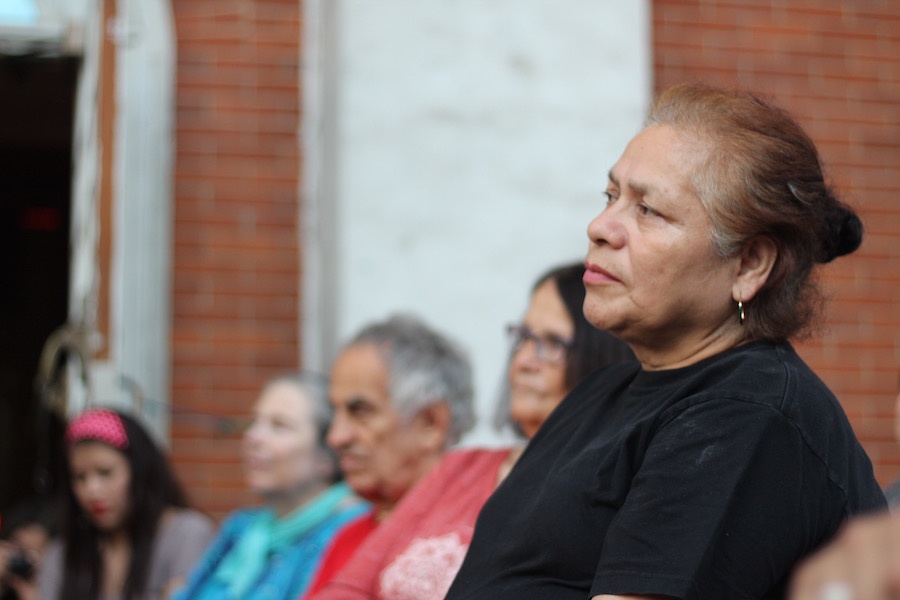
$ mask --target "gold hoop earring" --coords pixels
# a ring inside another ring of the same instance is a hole
[[[742,300],[738,300],[737,305],[738,310],[739,314],[739,318],[740,326],[744,324],[745,317]]]

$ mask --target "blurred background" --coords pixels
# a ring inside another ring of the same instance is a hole
[[[862,215],[868,232],[860,251],[821,270],[821,281],[831,299],[820,336],[796,344],[801,354],[837,394],[885,485],[900,475],[900,451],[894,438],[893,414],[900,376],[900,5],[896,0],[734,0],[0,0],[0,246],[3,250],[0,302],[0,509],[50,487],[54,417],[91,403],[131,405],[151,424],[197,505],[218,517],[252,499],[244,491],[238,448],[241,423],[266,379],[292,369],[325,372],[343,340],[368,321],[397,312],[416,313],[466,346],[475,366],[480,425],[464,443],[495,444],[504,440],[487,425],[505,364],[504,325],[521,317],[532,280],[550,266],[584,257],[587,223],[602,209],[606,172],[638,129],[654,92],[686,79],[750,88],[793,112],[816,141],[836,188]]]

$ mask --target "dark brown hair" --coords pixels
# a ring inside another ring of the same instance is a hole
[[[131,560],[121,597],[128,600],[145,597],[157,528],[165,509],[172,507],[187,507],[187,499],[163,452],[139,422],[121,411],[115,410],[124,425],[129,445],[123,450],[109,447],[123,454],[129,463],[131,472],[129,492],[130,509],[126,526],[131,544]],[[62,516],[62,534],[65,547],[63,580],[61,594],[62,600],[83,600],[99,598],[104,566],[100,554],[101,532],[94,526],[83,512],[74,493],[71,482],[72,475],[68,461],[64,461],[65,480]]]
[[[703,153],[691,183],[713,222],[712,244],[722,258],[735,257],[749,241],[763,237],[773,241],[778,251],[778,257],[766,283],[752,301],[744,302],[745,319],[744,326],[749,338],[778,341],[807,334],[821,307],[821,297],[813,273],[814,266],[855,251],[862,241],[863,226],[855,212],[839,200],[825,180],[818,152],[812,140],[788,113],[745,91],[725,90],[699,83],[687,83],[668,88],[653,103],[646,125],[668,125],[698,142],[698,152]]]

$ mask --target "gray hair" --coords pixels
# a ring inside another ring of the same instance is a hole
[[[283,374],[270,379],[263,388],[265,390],[272,386],[284,383],[295,387],[310,400],[311,404],[316,435],[316,448],[328,461],[331,468],[330,477],[333,481],[338,481],[341,477],[336,453],[326,442],[327,434],[333,418],[333,408],[329,400],[327,379],[323,376],[312,372],[300,372]]]
[[[452,340],[428,326],[420,320],[410,315],[394,315],[384,321],[368,325],[346,344],[344,348],[362,344],[370,344],[376,347],[388,366],[389,374],[389,393],[396,410],[409,419],[427,406],[440,402],[446,402],[451,412],[451,420],[447,443],[454,444],[474,425],[473,390],[471,365],[464,350]]]

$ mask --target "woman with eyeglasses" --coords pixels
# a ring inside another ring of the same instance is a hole
[[[386,600],[438,600],[443,598],[464,558],[480,507],[513,466],[523,447],[498,449],[468,449],[449,452],[428,476],[406,495],[390,517],[364,543],[345,567],[318,593],[310,596],[316,600],[351,600],[355,598],[376,598]],[[522,322],[506,328],[511,342],[509,366],[497,411],[504,416],[497,424],[512,423],[517,431],[527,439],[532,437],[549,414],[574,385],[594,370],[607,363],[635,360],[628,346],[617,338],[590,325],[581,313],[586,291],[582,282],[584,266],[578,263],[554,269],[541,276],[533,287],[529,305]]]
[[[636,360],[628,345],[609,333],[593,326],[586,320],[582,308],[585,297],[583,262],[553,269],[540,278],[532,289],[531,301],[521,323],[507,326],[511,347],[507,384],[499,402],[495,422],[498,427],[510,421],[516,430],[529,440],[561,400],[578,382],[602,365]]]

